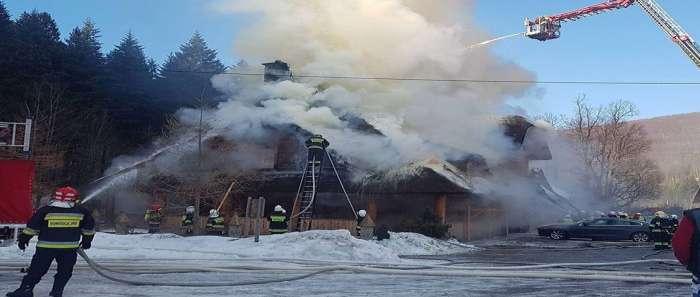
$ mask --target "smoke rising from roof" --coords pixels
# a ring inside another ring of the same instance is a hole
[[[296,125],[310,132],[324,135],[331,143],[331,148],[360,168],[379,168],[434,156],[445,159],[453,159],[469,153],[481,154],[491,162],[498,161],[507,154],[512,144],[500,131],[498,112],[503,109],[506,99],[523,96],[530,85],[478,84],[435,82],[329,79],[315,78],[266,84],[259,78],[219,75],[212,79],[215,86],[230,95],[230,100],[223,103],[211,115],[210,126],[223,130],[232,138],[259,138],[265,136],[264,128],[268,126]],[[290,64],[295,73],[321,75],[400,77],[434,77],[446,79],[474,79],[533,80],[533,74],[516,65],[499,59],[486,48],[470,49],[465,46],[489,38],[475,23],[469,5],[454,1],[430,1],[430,6],[423,1],[373,0],[344,1],[301,0],[297,1],[223,1],[217,7],[225,12],[254,14],[257,21],[238,35],[235,42],[235,52],[253,65],[280,59]],[[381,136],[352,128],[348,118],[361,118],[383,134]],[[181,111],[181,120],[195,119],[194,111]],[[262,71],[260,66],[240,66],[245,70]]]

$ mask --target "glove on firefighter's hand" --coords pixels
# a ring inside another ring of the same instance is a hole
[[[84,236],[80,244],[80,247],[84,250],[90,249],[91,247],[91,243],[93,239],[93,236]]]
[[[31,238],[31,236],[24,234],[20,234],[18,240],[18,248],[21,250],[25,250],[28,245]]]

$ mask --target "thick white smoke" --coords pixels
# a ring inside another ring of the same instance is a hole
[[[332,148],[359,167],[372,168],[397,165],[403,162],[434,156],[450,159],[469,153],[479,153],[491,162],[499,160],[510,148],[510,140],[505,139],[499,129],[499,113],[506,99],[523,95],[530,85],[480,84],[475,83],[305,78],[274,84],[264,84],[261,77],[249,78],[232,75],[220,75],[211,79],[217,88],[230,94],[231,98],[211,114],[210,126],[227,131],[229,137],[265,137],[265,127],[293,124],[329,139]],[[469,6],[456,1],[345,0],[299,0],[295,1],[227,1],[219,3],[219,8],[228,12],[253,14],[256,20],[249,28],[244,28],[235,41],[235,53],[253,65],[280,59],[290,64],[296,74],[378,77],[416,77],[450,79],[465,79],[533,80],[532,74],[518,66],[501,60],[485,48],[469,49],[468,45],[490,38],[474,22]],[[350,128],[349,116],[363,119],[380,131],[382,136]],[[199,118],[191,111],[183,111],[182,120]],[[262,67],[254,66],[239,71],[261,71]]]

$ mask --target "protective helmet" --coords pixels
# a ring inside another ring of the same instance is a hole
[[[282,209],[282,214],[286,214],[286,210],[284,209]]]
[[[209,217],[212,218],[218,218],[219,216],[219,211],[215,209],[213,209],[209,211]]]
[[[160,203],[156,202],[155,202],[150,205],[149,209],[153,211],[157,211],[161,210],[162,207]]]
[[[186,209],[186,213],[194,213],[195,211],[195,207],[193,206],[187,206]]]
[[[70,202],[76,202],[78,198],[79,194],[77,190],[71,187],[67,186],[63,187],[56,190],[52,199],[57,201]]]
[[[358,216],[362,218],[366,217],[366,211],[363,209],[358,211]]]
[[[274,211],[276,212],[280,212],[284,211],[284,210],[281,205],[277,205],[274,207]]]
[[[672,215],[671,216],[672,219],[677,219],[678,217],[678,216],[674,214]]]
[[[655,214],[655,216],[660,217],[666,217],[666,216],[665,212],[661,211],[657,211]]]
[[[50,206],[58,207],[63,208],[70,208],[74,207],[77,201],[79,196],[79,192],[75,189],[71,187],[67,186],[57,189],[55,192],[49,203]]]
[[[613,211],[610,211],[609,214],[611,216],[617,216],[617,212]]]

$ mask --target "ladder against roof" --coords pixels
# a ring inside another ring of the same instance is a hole
[[[314,206],[314,202],[318,189],[319,182],[321,174],[322,164],[323,158],[313,155],[307,160],[301,183],[299,202],[298,210],[299,209],[296,231],[305,231],[310,229]]]

